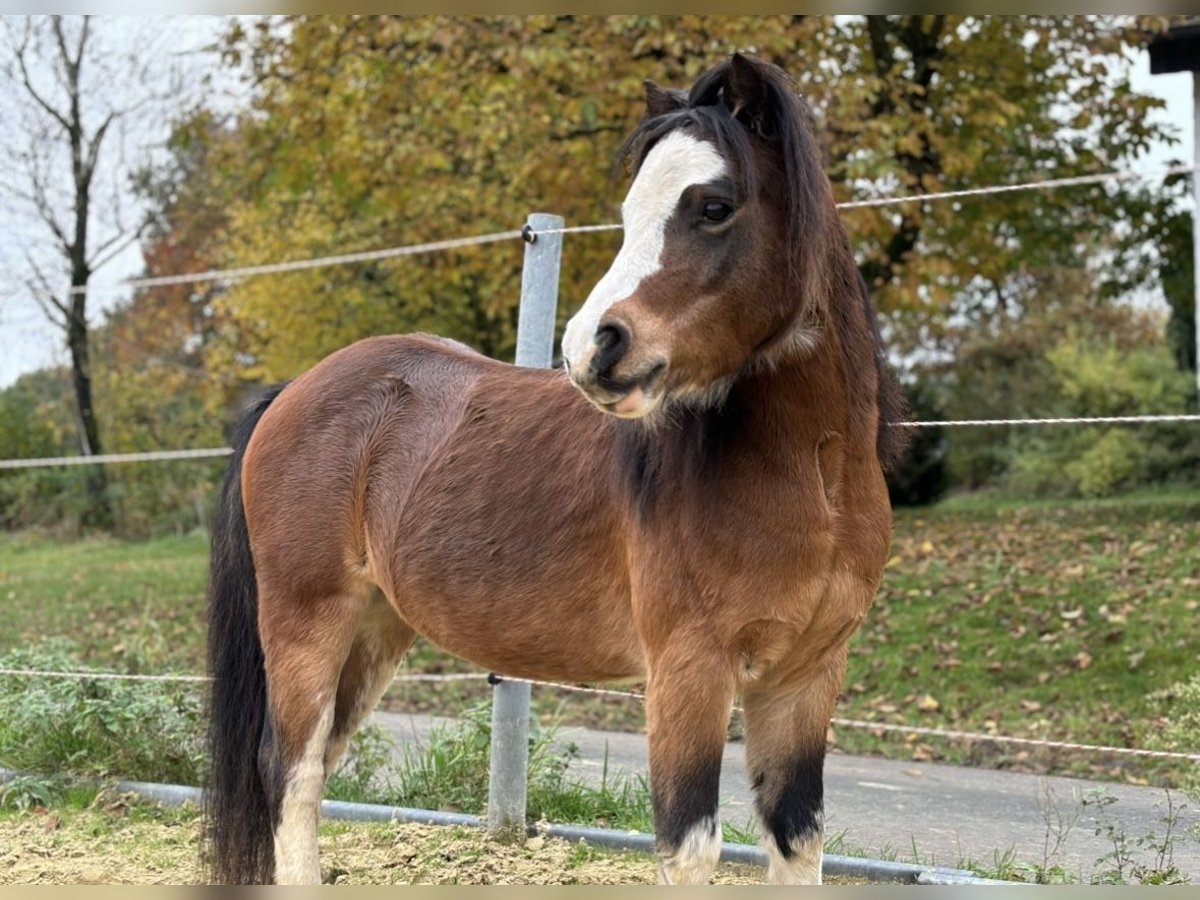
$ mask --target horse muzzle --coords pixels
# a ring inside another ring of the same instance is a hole
[[[581,374],[567,362],[569,378],[591,403],[604,412],[620,418],[643,418],[659,407],[665,396],[664,383],[666,362],[657,362],[636,376],[616,378],[610,373],[601,373],[589,365]]]

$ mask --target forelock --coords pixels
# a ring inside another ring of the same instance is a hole
[[[752,196],[757,184],[758,174],[750,136],[723,105],[687,106],[658,116],[644,118],[626,140],[620,151],[619,160],[629,163],[634,178],[653,147],[667,135],[676,131],[686,131],[696,138],[712,143],[726,161],[727,169],[741,198]]]

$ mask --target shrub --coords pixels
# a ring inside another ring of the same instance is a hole
[[[1083,497],[1100,497],[1112,495],[1120,488],[1130,485],[1136,481],[1143,470],[1143,461],[1146,455],[1142,440],[1128,431],[1112,429],[1104,433],[1078,457],[1065,465],[1063,472]]]
[[[1136,486],[1196,478],[1198,442],[1194,431],[1171,426],[1121,426],[1042,429],[1035,433],[1023,428],[1008,438],[1012,453],[1006,483],[1014,492],[1039,496],[1105,497]],[[1163,348],[1139,348],[1122,353],[1113,345],[1065,339],[1046,354],[1051,373],[1046,414],[1069,416],[1115,416],[1176,411],[1190,408],[1192,389],[1190,377],[1176,369],[1168,353]]]
[[[1158,749],[1181,752],[1194,753],[1200,750],[1200,674],[1191,677],[1188,681],[1177,683],[1168,688],[1150,694],[1147,698],[1152,710],[1163,718],[1161,726],[1153,732],[1157,735]],[[1193,768],[1192,776],[1184,786],[1194,792],[1200,791],[1200,764]]]
[[[490,761],[491,715],[490,701],[468,708],[459,722],[449,726],[435,728],[427,742],[420,745],[405,745],[400,751],[399,762],[388,772],[374,774],[386,785],[387,801],[420,808],[481,813],[486,810]],[[535,727],[531,730],[529,744],[528,810],[536,819],[541,813],[542,800],[562,789],[567,768],[576,751],[554,746],[554,731]],[[378,761],[384,757],[378,752],[381,735],[367,730],[363,738],[356,738],[357,750],[364,747]],[[364,785],[368,780],[362,771],[355,772],[353,760],[346,763],[357,785]]]
[[[490,761],[491,703],[485,702],[467,710],[459,722],[434,729],[427,742],[398,749],[389,734],[378,726],[367,724],[355,734],[346,759],[331,779],[326,795],[334,799],[481,814],[486,812]],[[652,828],[648,786],[643,778],[610,777],[606,766],[599,786],[580,783],[569,778],[569,768],[579,751],[572,745],[556,745],[554,729],[535,726],[530,733],[527,799],[527,817],[532,821],[570,822],[646,832]]]
[[[0,766],[32,773],[108,777],[186,784],[199,783],[202,754],[201,692],[195,684],[183,684],[30,676],[0,676]],[[66,644],[56,642],[37,649],[12,651],[0,658],[3,668],[78,672],[81,668]]]
[[[946,462],[949,442],[942,428],[920,428],[914,430],[907,449],[887,477],[890,501],[896,506],[919,506],[934,503],[942,497],[949,485],[949,472]],[[921,382],[905,385],[911,416],[917,421],[933,421],[944,418],[937,406],[935,397],[929,386]]]

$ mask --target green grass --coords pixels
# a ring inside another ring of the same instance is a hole
[[[952,498],[936,508],[896,511],[893,556],[880,594],[853,644],[840,716],[1120,746],[1157,747],[1163,739],[1163,713],[1148,696],[1189,679],[1200,658],[1200,493],[1157,491],[1114,500],[1022,502],[986,494]],[[0,651],[66,636],[89,665],[123,671],[201,671],[203,658],[207,542],[199,535],[132,543],[100,538],[63,544],[31,535],[0,536],[0,597],[6,609]],[[926,760],[953,761],[1177,784],[1190,776],[1184,765],[1077,756],[923,738],[915,741],[840,728],[836,745],[843,750]],[[638,730],[643,723],[640,703],[612,698],[590,698],[538,689],[534,704],[546,721]],[[383,701],[389,708],[454,715],[490,693],[486,683],[396,684]],[[419,642],[406,664],[412,672],[472,671],[472,667]]]
[[[35,644],[48,637],[67,638],[76,646],[84,661],[129,672],[200,671],[204,657],[204,593],[207,574],[207,540],[203,535],[163,538],[134,544],[111,538],[94,538],[64,543],[22,534],[0,536],[0,593],[5,609],[4,627],[0,632],[0,651]]]
[[[481,814],[486,813],[491,730],[490,705],[471,706],[454,725],[435,728],[427,741],[397,749],[388,734],[376,726],[366,726],[354,737],[349,759],[332,778],[326,795],[334,799]],[[599,785],[578,781],[570,767],[579,755],[575,745],[555,743],[555,727],[538,727],[531,733],[527,785],[527,816],[530,822],[574,823],[627,831],[652,831],[652,822],[649,789],[645,778],[609,773],[606,765]]]
[[[1108,501],[1021,504],[972,497],[926,511],[898,511],[893,553],[883,588],[860,633],[853,639],[846,691],[838,713],[848,717],[1119,746],[1158,747],[1161,723],[1150,694],[1186,680],[1196,668],[1200,651],[1200,497],[1195,494],[1138,495],[1125,503]],[[1050,761],[1046,753],[930,741],[906,742],[842,729],[838,744],[846,750],[880,750],[894,754],[1038,768]],[[1087,774],[1177,783],[1185,767],[1070,755],[1056,761],[1069,770]]]

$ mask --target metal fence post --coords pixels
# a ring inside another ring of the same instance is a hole
[[[518,841],[524,838],[526,825],[528,750],[530,715],[530,684],[502,680],[494,686],[491,740],[487,827],[491,836]],[[546,229],[561,229],[565,222],[561,216],[537,213],[528,217],[518,325],[516,365],[549,368],[552,360],[562,243],[562,233],[543,234]]]

